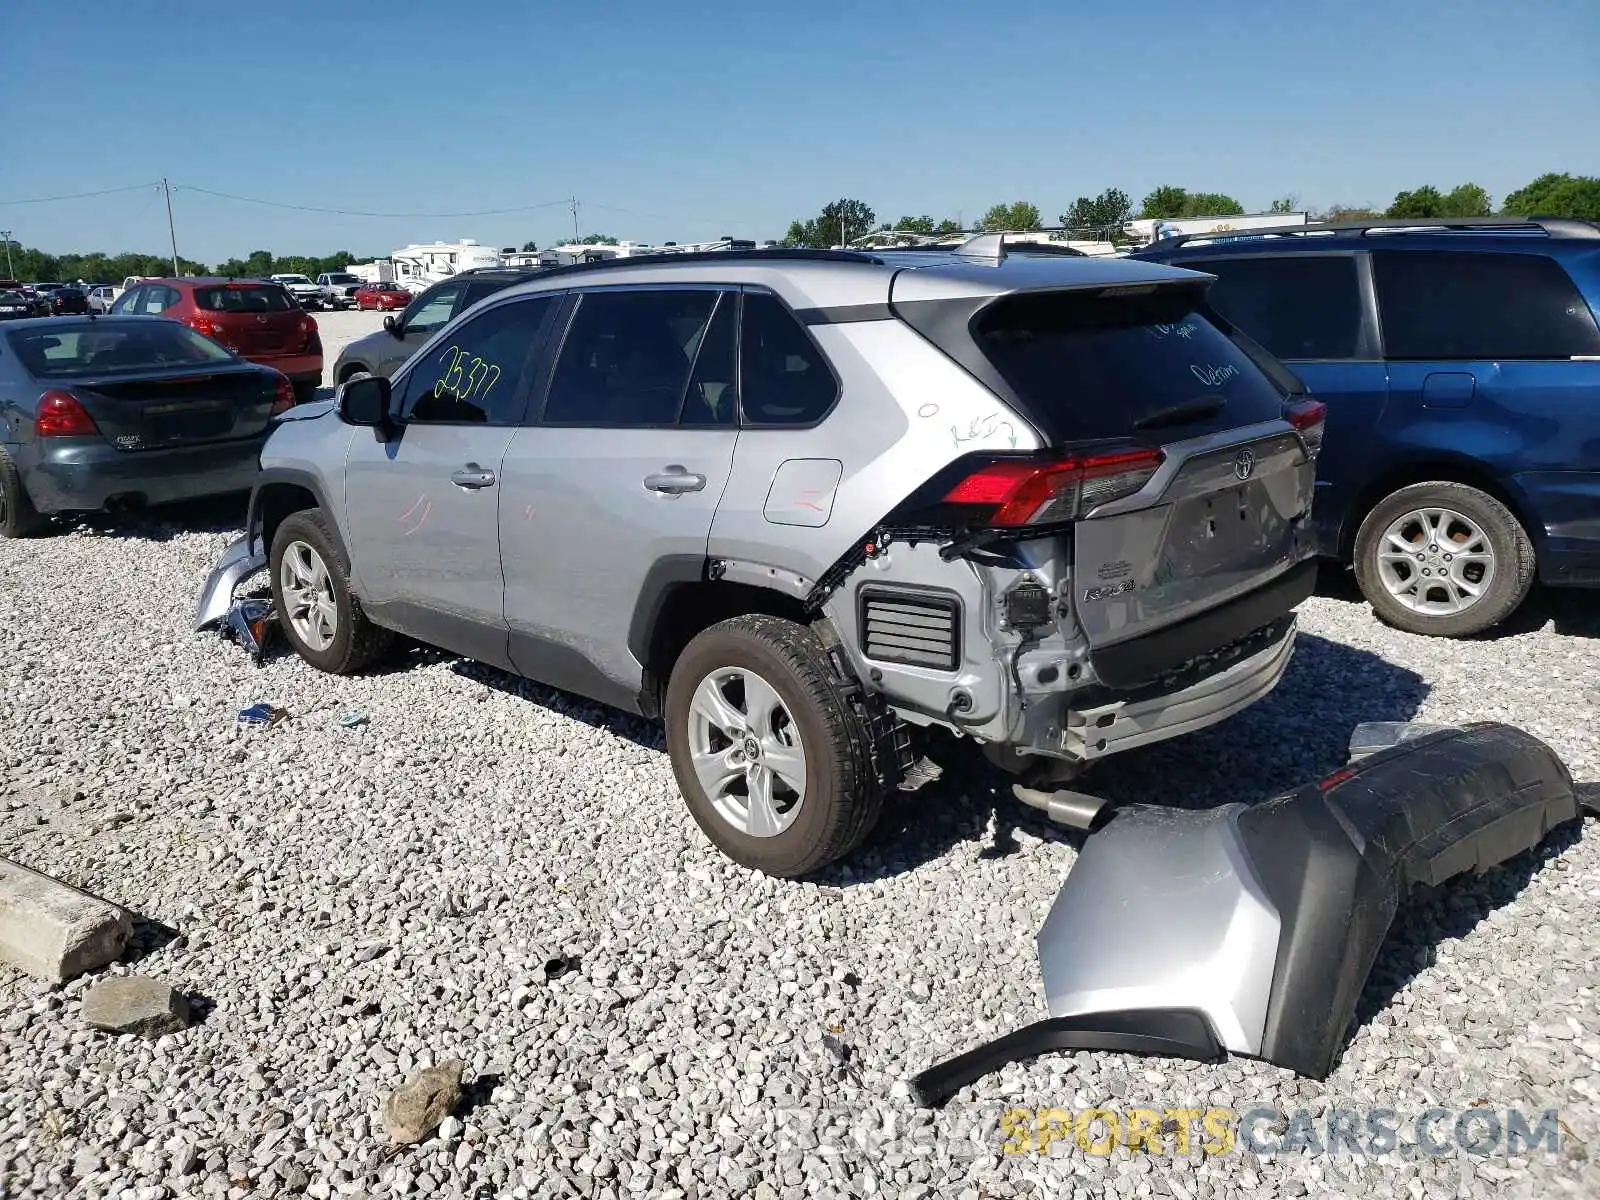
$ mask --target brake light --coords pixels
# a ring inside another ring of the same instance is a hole
[[[1137,492],[1153,477],[1164,459],[1160,450],[1142,449],[1068,457],[1056,460],[1020,459],[997,460],[979,468],[959,483],[945,496],[946,503],[994,509],[987,519],[989,526],[1005,527],[1073,520],[1096,507]]]
[[[280,373],[276,382],[276,395],[271,410],[271,415],[277,415],[295,406],[295,396],[293,386],[288,377]]]
[[[75,396],[66,391],[52,389],[42,394],[38,402],[34,424],[34,435],[39,438],[96,436],[98,430],[92,418]]]
[[[1285,405],[1284,417],[1300,433],[1310,458],[1315,459],[1320,451],[1324,438],[1326,405],[1319,401],[1309,399]]]

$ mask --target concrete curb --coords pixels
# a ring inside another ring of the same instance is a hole
[[[63,982],[115,960],[124,951],[132,931],[131,914],[116,905],[4,858],[0,858],[0,958],[33,976],[55,982]]]

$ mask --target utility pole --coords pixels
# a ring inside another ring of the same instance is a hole
[[[569,204],[573,220],[574,238],[574,243],[577,244],[581,242],[581,236],[579,230],[579,202],[575,196],[570,199]]]
[[[173,220],[170,194],[171,190],[167,180],[163,177],[161,184],[165,197],[172,257],[173,271],[174,277],[180,276],[178,253],[176,247],[175,232]]]
[[[4,239],[5,245],[7,268],[7,278],[14,278],[14,274],[11,251],[12,231],[8,230],[0,231],[0,238]]]

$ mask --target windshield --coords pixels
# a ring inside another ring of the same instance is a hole
[[[247,312],[290,311],[295,306],[282,287],[253,285],[220,285],[196,288],[194,295],[197,308],[208,311],[229,312]]]
[[[0,291],[0,304],[16,304],[25,302],[26,297],[14,291]]]
[[[275,277],[276,281],[283,283],[296,284],[309,284],[310,280],[305,275],[280,275]]]
[[[209,339],[177,323],[165,321],[138,321],[120,325],[102,324],[71,329],[30,332],[11,332],[6,335],[16,356],[34,377],[46,379],[154,370],[177,366],[212,364],[233,361],[233,355]]]
[[[341,284],[360,283],[360,278],[350,274],[331,274],[327,277],[331,283]]]

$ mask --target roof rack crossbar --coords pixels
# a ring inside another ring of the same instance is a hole
[[[1178,234],[1151,242],[1150,246],[1177,246],[1196,241],[1225,240],[1240,240],[1258,237],[1289,237],[1322,232],[1340,232],[1366,234],[1413,230],[1448,232],[1499,229],[1542,230],[1547,236],[1600,239],[1600,222],[1565,217],[1497,215],[1467,218],[1377,218],[1365,220],[1314,223],[1247,229]]]

